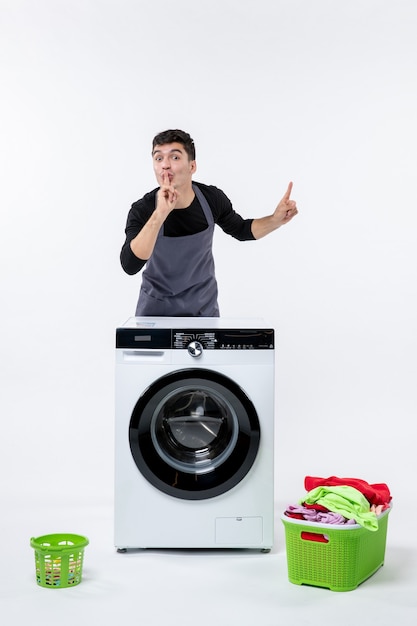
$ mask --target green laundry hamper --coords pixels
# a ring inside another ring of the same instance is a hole
[[[74,534],[50,534],[35,538],[31,538],[30,543],[35,552],[35,557],[36,579],[38,585],[47,588],[66,588],[76,586],[81,582],[82,574],[84,552],[84,548],[88,545],[89,541],[86,537]]]
[[[384,563],[386,544],[388,517],[391,507],[378,516],[378,530],[373,532],[357,524],[349,525],[341,525],[323,524],[293,519],[282,515],[281,519],[285,527],[288,576],[290,582],[300,585],[309,585],[328,588],[333,591],[349,591],[354,589],[378,570]]]

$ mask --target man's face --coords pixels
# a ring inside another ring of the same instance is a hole
[[[171,184],[176,188],[180,188],[191,183],[192,174],[196,171],[196,162],[190,160],[182,144],[175,142],[170,144],[156,145],[152,153],[153,159],[153,166],[156,178],[160,186],[164,184]]]

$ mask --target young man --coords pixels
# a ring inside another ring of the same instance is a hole
[[[244,219],[233,210],[231,203],[224,193],[216,187],[193,182],[192,177],[196,170],[195,150],[194,143],[189,134],[179,130],[167,130],[154,137],[152,148],[153,167],[159,188],[155,189],[133,204],[127,218],[126,239],[121,251],[121,264],[126,273],[134,275],[146,265],[142,275],[142,283],[136,310],[136,316],[196,316],[219,317],[218,294],[212,250],[214,225],[218,224],[226,233],[241,241],[259,239],[287,223],[297,214],[296,202],[290,199],[292,182],[272,215],[260,218]]]

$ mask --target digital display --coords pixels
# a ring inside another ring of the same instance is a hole
[[[152,338],[151,335],[135,335],[134,340],[138,342],[146,342],[144,341],[150,342]]]

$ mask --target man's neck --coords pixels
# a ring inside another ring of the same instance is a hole
[[[194,199],[195,195],[194,191],[191,183],[190,186],[185,190],[179,190],[180,192],[179,205],[175,208],[178,209],[184,209],[189,207],[192,203]]]

